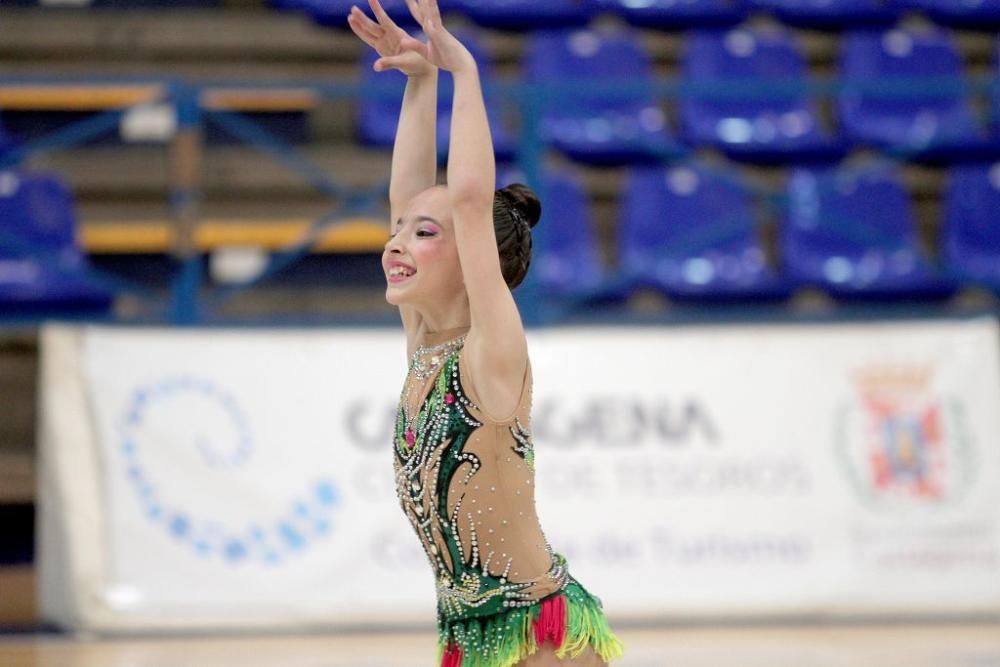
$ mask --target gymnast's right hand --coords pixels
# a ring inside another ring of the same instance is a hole
[[[400,45],[403,38],[410,37],[407,32],[398,26],[386,13],[378,0],[368,0],[378,22],[372,20],[361,10],[353,5],[348,16],[348,23],[355,34],[374,49],[381,56],[372,66],[377,71],[385,71],[389,69],[398,69],[408,76],[423,76],[434,72],[438,68],[417,51],[401,49]]]

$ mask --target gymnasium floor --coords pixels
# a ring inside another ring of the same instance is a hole
[[[901,667],[1000,667],[1000,623],[974,623],[970,624],[870,625],[819,625],[646,629],[618,629],[627,651],[626,659],[613,663],[614,667]],[[0,636],[0,666],[5,667],[433,667],[434,635],[426,631],[401,634],[321,634],[242,637],[75,640],[50,636]]]

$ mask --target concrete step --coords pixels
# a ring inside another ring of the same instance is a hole
[[[86,58],[96,61],[121,61],[153,63],[214,61],[251,62],[357,62],[361,53],[369,48],[350,31],[324,28],[312,23],[304,14],[258,10],[148,9],[133,12],[67,11],[50,8],[5,8],[4,22],[0,22],[0,57],[66,62]],[[497,62],[512,61],[519,57],[523,40],[520,35],[481,29],[480,34],[485,48]],[[455,29],[469,25],[461,17],[451,17],[448,24]]]
[[[258,10],[167,9],[149,8],[139,11],[83,11],[52,8],[4,8],[4,21],[0,22],[0,57],[32,57],[53,60],[69,60],[83,57],[103,59],[156,60],[196,60],[205,58],[243,60],[308,59],[331,60],[350,58],[364,45],[351,33],[321,29],[301,14]]]
[[[29,456],[35,446],[36,399],[38,366],[37,361],[37,341],[34,336],[13,336],[5,334],[0,339],[0,489],[0,502],[15,502],[33,494],[33,463]]]
[[[4,593],[0,598],[0,624],[7,626],[30,627],[35,625],[40,621],[37,594],[36,570],[33,564],[12,565],[0,566],[0,588]]]
[[[163,145],[109,145],[85,147],[33,156],[28,165],[33,168],[55,170],[65,176],[81,203],[143,199],[160,201],[168,188],[169,150]],[[203,152],[201,192],[207,200],[252,201],[255,205],[275,197],[311,204],[326,202],[327,198],[281,163],[251,146],[207,146]],[[351,144],[321,144],[298,148],[301,155],[345,187],[366,189],[388,180],[391,168],[391,149],[374,149]],[[900,169],[906,184],[916,198],[935,198],[939,195],[946,178],[946,168],[905,163]],[[586,188],[596,198],[616,198],[628,167],[599,167],[573,164],[582,174]],[[706,150],[703,154],[710,162],[714,157],[719,166],[740,172],[750,180],[772,188],[780,188],[788,174],[788,167],[762,168],[724,162]],[[560,156],[549,151],[545,164],[569,164]],[[442,161],[439,165],[439,182],[445,182],[447,164]],[[854,157],[859,164],[864,155],[859,151]]]
[[[112,145],[85,147],[33,156],[30,161],[31,168],[53,170],[64,175],[79,198],[86,201],[129,198],[163,199],[169,185],[170,154],[166,147],[157,145]],[[243,146],[209,147],[203,154],[201,190],[207,198],[223,195],[229,198],[266,199],[273,196],[319,201],[324,199],[317,190],[283,165],[255,149]],[[300,148],[300,154],[345,187],[356,188],[370,187],[388,179],[391,166],[391,152],[346,145],[322,145]]]
[[[18,504],[33,503],[35,496],[35,472],[36,466],[34,444],[30,448],[6,449],[0,441],[0,504]],[[5,596],[0,595],[0,600]]]

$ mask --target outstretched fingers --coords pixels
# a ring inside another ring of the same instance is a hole
[[[440,27],[442,24],[440,11],[437,0],[421,0],[420,4],[426,19],[427,19],[436,27]]]
[[[406,0],[409,11],[423,29],[425,33],[432,23],[436,23],[439,27],[441,24],[440,12],[436,0]]]
[[[349,24],[352,30],[360,39],[374,49],[377,45],[378,39],[367,32],[356,23],[349,19]]]
[[[377,41],[383,35],[384,29],[365,15],[362,11],[353,5],[351,12],[348,16],[348,21],[349,25],[356,34],[374,47],[373,42]]]
[[[420,6],[416,0],[406,0],[407,6],[411,14],[418,23],[423,27],[423,14]]]
[[[397,26],[385,11],[378,0],[369,0],[369,4],[377,19],[380,25],[386,28],[393,28]]]

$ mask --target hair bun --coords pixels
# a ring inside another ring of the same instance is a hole
[[[541,213],[541,205],[540,201],[533,191],[527,185],[520,183],[511,183],[500,190],[510,202],[512,206],[518,210],[532,229],[538,223]]]

